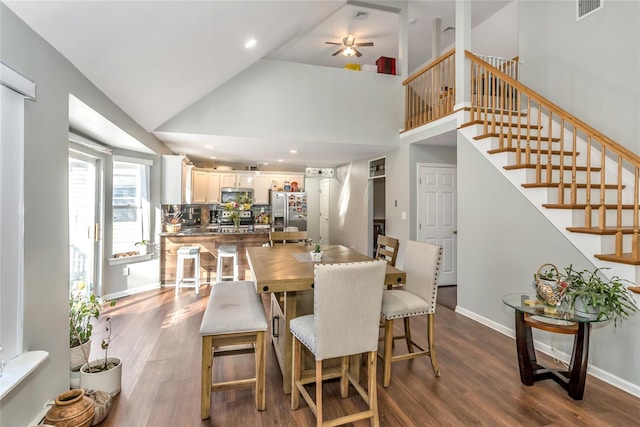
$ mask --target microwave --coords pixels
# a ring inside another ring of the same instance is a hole
[[[221,204],[229,203],[230,202],[234,202],[242,195],[246,195],[247,200],[250,200],[249,204],[253,204],[253,188],[225,187],[221,187],[221,196],[220,198]]]

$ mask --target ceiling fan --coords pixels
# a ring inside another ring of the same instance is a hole
[[[362,56],[361,52],[356,48],[366,46],[373,46],[375,43],[371,42],[356,43],[354,34],[350,33],[345,37],[343,38],[342,43],[326,41],[325,44],[338,45],[344,46],[339,50],[332,54],[333,57],[341,53],[346,56],[351,56],[355,55],[358,57]]]

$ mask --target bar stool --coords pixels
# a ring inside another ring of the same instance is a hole
[[[178,257],[177,261],[176,284],[176,294],[177,296],[181,287],[194,287],[196,296],[199,294],[200,280],[200,246],[184,246],[177,250]],[[184,261],[187,259],[194,259],[194,277],[190,278],[184,278]],[[192,282],[192,285],[186,285],[185,282]]]
[[[235,281],[238,281],[238,254],[236,245],[224,245],[217,248],[217,262],[216,281],[219,282],[225,278],[229,278]],[[223,274],[224,258],[233,258],[233,274],[231,277],[230,275],[224,276]]]

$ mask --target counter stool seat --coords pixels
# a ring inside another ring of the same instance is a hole
[[[181,287],[195,287],[195,294],[198,295],[200,286],[200,246],[183,246],[177,250],[176,292],[177,296]],[[194,276],[190,278],[184,278],[184,261],[188,259],[194,259]]]
[[[203,316],[199,333],[202,339],[201,416],[203,420],[210,417],[211,409],[211,393],[243,387],[255,386],[255,405],[258,410],[264,410],[266,406],[266,336],[268,325],[261,297],[256,291],[254,283],[250,281],[228,281],[216,283],[212,288],[207,306]],[[254,352],[255,360],[255,376],[251,378],[229,380],[222,382],[213,382],[213,363],[218,357],[235,355]]]
[[[231,279],[234,281],[238,281],[239,274],[238,273],[238,251],[236,245],[223,245],[217,248],[217,262],[216,281],[219,282],[225,279]],[[232,258],[233,264],[233,275],[223,275],[224,258]]]

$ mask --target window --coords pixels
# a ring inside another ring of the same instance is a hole
[[[112,236],[112,250],[114,255],[129,252],[136,251],[135,243],[150,238],[150,230],[149,175],[151,162],[141,159],[124,158],[116,156],[113,163],[112,206],[113,231]]]
[[[24,230],[24,99],[35,100],[35,84],[4,64],[0,62],[0,207],[0,215],[0,364],[7,362],[3,377],[0,381],[0,400],[49,355],[45,352],[25,352],[23,334]]]

